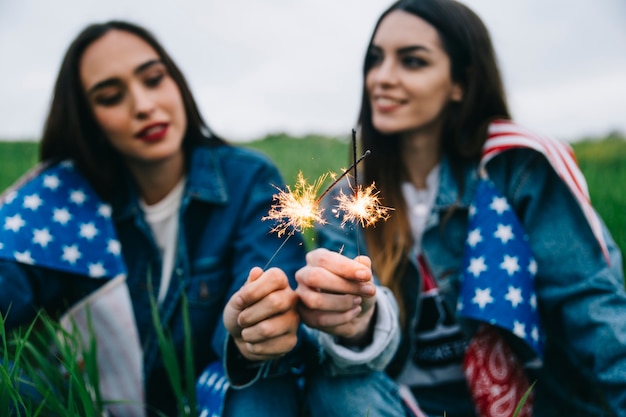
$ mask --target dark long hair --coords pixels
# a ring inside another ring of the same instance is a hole
[[[149,31],[137,25],[122,21],[111,21],[103,23],[91,24],[82,30],[70,45],[63,59],[54,88],[51,104],[44,128],[40,149],[40,160],[45,161],[57,161],[70,158],[89,180],[102,198],[109,199],[114,195],[114,188],[123,172],[121,156],[109,143],[93,115],[80,81],[80,61],[87,47],[110,31],[117,30],[128,32],[141,38],[155,50],[178,87],[182,96],[187,120],[187,127],[183,141],[183,147],[186,153],[194,145],[201,143],[223,143],[222,139],[213,134],[201,116],[196,103],[182,73],[161,45]]]
[[[479,17],[467,7],[455,0],[400,0],[389,7],[380,17],[370,40],[370,46],[381,21],[392,11],[400,10],[422,18],[435,28],[450,59],[451,79],[462,86],[464,94],[461,103],[449,103],[445,110],[441,141],[442,151],[452,163],[453,170],[460,167],[462,160],[479,158],[482,146],[486,139],[486,131],[490,121],[497,118],[509,118],[509,112],[493,46],[488,31]],[[386,204],[395,208],[394,215],[387,221],[366,230],[366,237],[374,268],[382,283],[390,287],[398,294],[399,286],[398,279],[406,265],[406,260],[413,244],[406,206],[401,190],[401,184],[405,176],[401,154],[400,140],[394,135],[385,135],[375,129],[372,123],[372,111],[365,87],[365,77],[370,69],[367,55],[363,69],[364,82],[359,122],[361,130],[360,145],[363,149],[371,149],[372,153],[365,162],[365,183],[375,182]],[[459,168],[454,172],[460,189],[463,184]]]

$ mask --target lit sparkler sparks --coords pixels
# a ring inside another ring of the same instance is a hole
[[[314,226],[314,223],[325,224],[326,220],[322,217],[323,211],[319,204],[332,188],[371,152],[368,150],[340,175],[336,177],[330,185],[317,197],[316,196],[321,186],[330,174],[326,173],[311,184],[307,183],[302,173],[299,172],[293,191],[288,185],[285,190],[278,188],[279,192],[273,196],[275,202],[268,213],[262,220],[274,220],[277,224],[270,230],[280,237],[288,233],[286,238],[267,263],[263,269],[267,268],[284,245],[295,232],[301,232]],[[377,197],[370,186],[369,191],[368,198]],[[362,203],[363,200],[353,200]]]
[[[360,184],[354,189],[354,193],[347,195],[342,192],[336,198],[337,204],[337,211],[343,213],[342,227],[349,222],[360,223],[362,227],[368,227],[373,225],[380,220],[387,220],[390,216],[389,212],[391,208],[381,205],[378,195],[379,193],[374,184],[364,188]]]
[[[277,233],[280,238],[290,229],[301,232],[311,227],[317,222],[324,225],[326,222],[322,215],[323,209],[319,207],[319,203],[338,182],[349,173],[352,168],[370,154],[369,149],[350,167],[337,177],[334,180],[318,197],[316,197],[319,190],[329,174],[327,173],[323,175],[311,184],[307,183],[301,171],[299,172],[293,192],[288,185],[286,191],[279,189],[279,193],[274,195],[275,204],[273,204],[267,216],[262,218],[262,220],[275,220],[277,223],[271,231]]]
[[[317,222],[321,224],[326,223],[322,216],[323,209],[319,208],[317,194],[328,174],[322,175],[318,180],[311,184],[307,183],[302,173],[303,172],[299,172],[293,192],[287,184],[287,191],[279,189],[279,193],[274,196],[275,203],[271,208],[267,216],[261,220],[276,220],[276,225],[271,231],[277,233],[278,237],[281,237],[290,229],[301,232],[306,229],[310,228]]]

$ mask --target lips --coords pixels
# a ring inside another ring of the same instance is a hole
[[[400,107],[405,101],[396,98],[385,96],[375,96],[372,101],[372,105],[377,111],[384,112],[388,112],[393,111]]]
[[[137,133],[135,135],[136,138],[147,142],[151,142],[161,140],[166,134],[168,130],[169,124],[167,123],[154,123],[146,126]]]

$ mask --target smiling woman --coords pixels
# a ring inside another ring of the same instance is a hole
[[[383,204],[395,208],[391,217],[374,228],[349,233],[335,218],[318,227],[318,245],[347,256],[370,255],[372,269],[383,285],[392,289],[400,307],[402,341],[384,375],[396,385],[395,404],[409,404],[414,414],[493,417],[575,415],[620,415],[626,408],[626,332],[618,317],[626,317],[626,293],[623,285],[622,254],[601,218],[590,204],[587,184],[568,145],[512,122],[491,37],[481,18],[462,2],[451,0],[398,0],[383,12],[373,31],[363,65],[363,91],[359,118],[361,147],[372,151],[362,170],[361,184],[376,183]],[[307,266],[337,271],[340,255],[320,253],[324,263],[308,254]],[[347,378],[337,379],[334,388],[353,383]],[[298,277],[298,292],[311,285]],[[320,400],[333,392],[320,391]],[[332,210],[332,195],[325,207]],[[316,322],[304,316],[308,325]]]
[[[275,187],[283,183],[273,163],[256,153],[228,145],[205,125],[181,72],[153,36],[143,28],[123,21],[89,25],[73,40],[62,62],[41,144],[41,165],[2,197],[0,216],[0,287],[0,313],[7,331],[30,322],[41,309],[81,322],[88,309],[96,334],[101,391],[94,399],[122,402],[106,406],[112,414],[130,416],[183,414],[168,379],[153,320],[153,311],[172,336],[174,360],[182,363],[185,355],[191,355],[195,363],[191,382],[207,364],[222,360],[234,386],[240,388],[228,396],[224,409],[236,417],[260,393],[292,393],[293,402],[275,409],[273,401],[258,415],[296,415],[296,386],[293,372],[303,360],[296,349],[299,320],[296,310],[297,297],[292,289],[294,271],[305,262],[298,235],[285,244],[273,262],[280,268],[260,269],[282,243],[268,232],[273,225],[260,220],[270,210]],[[183,332],[191,332],[194,344],[184,347]],[[271,366],[273,378],[260,384],[252,383],[268,375]],[[114,343],[119,332],[128,336],[122,342]],[[36,407],[47,411],[45,396]],[[189,312],[183,310],[183,299],[189,300]]]

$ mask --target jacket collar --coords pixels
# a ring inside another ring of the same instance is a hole
[[[187,182],[186,195],[191,197],[208,203],[221,204],[227,203],[229,199],[228,191],[225,178],[220,161],[220,150],[226,145],[217,147],[198,147],[193,150],[191,156]]]
[[[476,162],[464,162],[461,168],[462,176],[464,182],[463,195],[459,195],[459,188],[453,173],[451,163],[448,157],[444,155],[441,161],[439,191],[435,203],[435,208],[444,211],[452,206],[456,206],[460,208],[468,208],[471,202],[478,183],[478,171]]]
[[[183,202],[193,198],[207,203],[224,204],[228,202],[229,198],[225,178],[220,161],[221,148],[228,145],[215,147],[199,146],[191,150],[187,175],[187,181],[183,197]],[[122,190],[112,203],[114,215],[117,220],[130,217],[140,211],[136,187],[128,175],[125,183],[121,186]]]

